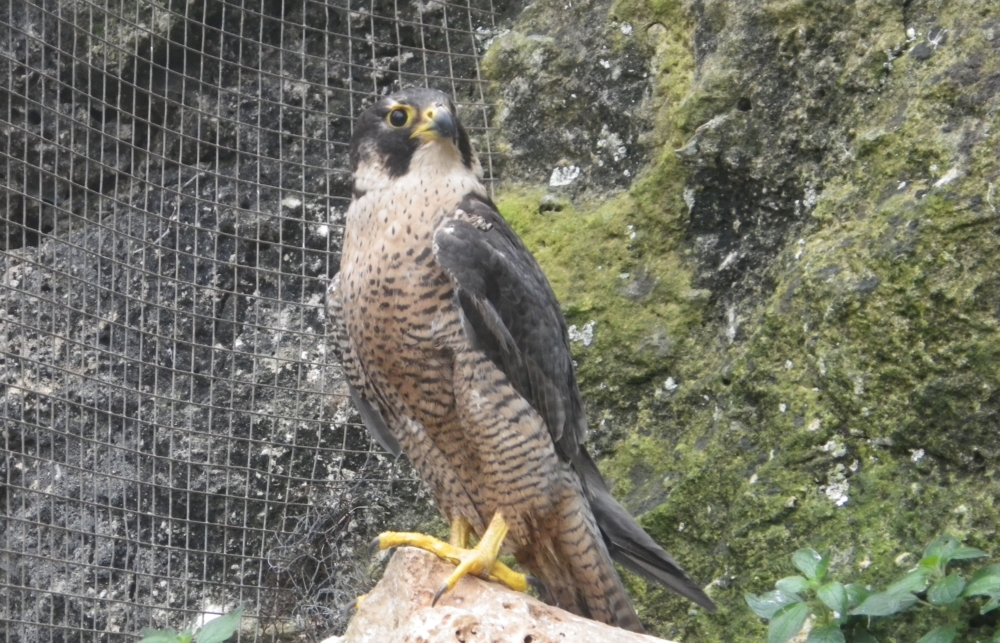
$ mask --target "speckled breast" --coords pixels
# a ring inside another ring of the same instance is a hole
[[[453,290],[450,279],[436,264],[432,250],[433,231],[458,203],[417,204],[409,194],[398,195],[390,191],[377,200],[363,197],[354,204],[345,235],[341,282],[345,322],[358,358],[371,381],[387,397],[399,396],[424,424],[442,416],[454,404],[451,399],[452,354],[449,346],[461,332],[461,317],[452,302]],[[422,217],[417,215],[415,205],[425,206]]]

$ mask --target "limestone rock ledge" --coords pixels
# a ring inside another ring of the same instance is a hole
[[[409,547],[396,550],[381,580],[367,597],[351,620],[344,636],[328,639],[322,643],[485,643],[489,642],[540,643],[599,641],[603,643],[637,643],[663,641],[650,636],[629,632],[580,617],[499,585],[471,577],[464,578],[432,608],[431,603],[434,592],[455,568],[429,553]]]

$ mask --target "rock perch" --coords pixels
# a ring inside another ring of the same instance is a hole
[[[407,547],[396,550],[381,580],[364,601],[352,619],[344,636],[328,639],[323,643],[490,643],[497,641],[521,643],[549,643],[575,641],[599,641],[603,643],[648,643],[664,641],[650,636],[634,633],[577,616],[495,583],[486,582],[474,577],[465,577],[432,608],[431,603],[435,591],[453,570],[453,566],[422,550]]]

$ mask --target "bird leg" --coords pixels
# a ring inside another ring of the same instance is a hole
[[[478,544],[473,548],[467,548],[471,530],[468,522],[461,518],[452,520],[450,544],[424,534],[400,532],[384,532],[373,541],[371,549],[384,549],[405,545],[412,546],[432,553],[456,565],[456,569],[436,592],[432,605],[445,593],[453,588],[462,577],[470,574],[498,582],[516,591],[526,591],[529,585],[528,577],[514,571],[497,559],[501,545],[508,531],[508,527],[499,510],[494,516]]]
[[[479,542],[474,548],[461,550],[459,563],[456,569],[436,592],[432,604],[433,606],[445,592],[450,591],[463,576],[470,574],[492,578],[518,591],[526,591],[527,582],[523,575],[516,574],[519,578],[505,578],[506,572],[515,573],[497,560],[502,543],[508,532],[508,527],[502,516],[502,512],[497,511]],[[453,539],[459,540],[463,537],[468,540],[468,523],[457,538],[452,534]],[[516,584],[510,585],[511,579]],[[453,521],[453,531],[455,526]]]
[[[464,549],[468,549],[471,530],[471,526],[464,517],[458,516],[452,520],[450,534],[449,542],[452,546]]]

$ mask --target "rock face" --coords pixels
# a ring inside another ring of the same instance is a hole
[[[474,577],[465,577],[432,608],[431,601],[436,590],[455,568],[427,552],[411,548],[400,548],[394,554],[381,581],[364,599],[343,637],[328,640],[323,643],[384,643],[388,641],[403,643],[490,643],[496,641],[539,643],[553,643],[565,641],[601,641],[605,643],[651,643],[662,640],[629,632],[576,616],[495,583],[486,582]]]
[[[906,571],[894,561],[947,531],[996,554],[1000,401],[1000,162],[1000,5],[953,1],[815,3],[780,0],[601,1],[537,1],[489,49],[484,64],[496,98],[503,145],[509,152],[498,203],[546,268],[572,326],[592,329],[591,341],[573,344],[591,421],[590,443],[605,455],[601,465],[625,503],[696,578],[712,584],[720,615],[688,615],[686,605],[637,580],[629,580],[646,624],[656,633],[693,641],[732,641],[734,632],[765,634],[740,598],[794,572],[788,556],[802,546],[831,552],[839,581],[879,584]],[[926,615],[882,626],[879,639],[915,640],[932,627]],[[607,159],[606,128],[623,140],[625,160]],[[624,188],[607,174],[616,162],[633,175]],[[557,184],[548,181],[555,168],[576,167]]]

